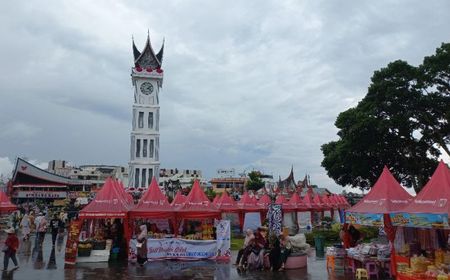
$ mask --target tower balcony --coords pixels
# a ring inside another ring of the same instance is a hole
[[[153,69],[147,68],[147,69],[135,67],[132,67],[132,71],[131,75],[134,77],[150,78],[163,79],[164,73],[162,69]]]

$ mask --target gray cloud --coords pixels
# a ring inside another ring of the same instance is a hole
[[[392,60],[401,59],[417,64],[444,41],[449,41],[447,29],[450,19],[444,14],[450,7],[447,1],[401,1],[394,4],[386,1],[369,2],[351,1],[346,3],[325,1],[300,2],[296,1],[242,1],[231,4],[220,1],[166,1],[159,3],[144,1],[93,1],[62,2],[57,0],[0,3],[0,33],[3,42],[0,48],[0,108],[2,115],[0,122],[0,157],[23,155],[43,161],[60,158],[66,159],[76,164],[93,163],[127,164],[131,123],[132,88],[129,74],[132,65],[131,34],[139,48],[143,48],[148,27],[154,49],[159,49],[164,36],[166,40],[164,63],[165,77],[161,103],[161,162],[164,167],[199,168],[210,178],[217,168],[232,167],[243,170],[258,168],[277,176],[287,176],[292,163],[299,179],[309,172],[313,182],[338,190],[320,166],[321,158],[320,145],[336,138],[335,119],[338,113],[354,105],[365,95],[372,73]]]

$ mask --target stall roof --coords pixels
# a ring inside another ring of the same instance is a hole
[[[125,189],[122,183],[122,182],[117,179],[112,179],[113,183],[114,186],[118,194],[120,194],[125,201],[131,206],[133,205],[133,199],[131,195],[125,191]]]
[[[304,197],[303,198],[303,203],[304,203],[306,208],[312,210],[318,209],[319,208],[314,201],[311,196],[311,194],[310,192],[306,192]]]
[[[260,210],[261,210],[256,204],[254,200],[249,196],[248,192],[244,192],[240,199],[237,203],[238,208],[242,211],[247,212],[257,212]]]
[[[420,213],[443,214],[450,214],[450,171],[446,165],[443,161],[441,161],[432,176],[428,182],[412,201],[409,205],[399,212],[412,213]]]
[[[166,197],[161,191],[155,178],[153,177],[150,185],[146,192],[145,192],[135,208],[130,211],[130,215],[134,217],[160,218],[169,218],[174,216],[174,208],[171,206]]]
[[[386,166],[385,166],[379,178],[369,192],[355,205],[346,211],[348,212],[361,213],[386,214],[401,210],[411,202],[412,197],[397,181]]]
[[[289,204],[290,204],[292,209],[297,210],[302,210],[306,208],[305,205],[302,200],[298,193],[294,193],[289,200]]]
[[[98,191],[95,198],[86,206],[79,212],[79,217],[95,217],[99,218],[118,217],[126,217],[129,210],[129,205],[122,196],[118,192],[114,184],[113,179],[107,178],[105,182],[100,191]]]
[[[264,194],[256,203],[256,204],[260,209],[264,210],[268,210],[268,207],[271,203],[271,199],[268,194]]]
[[[201,188],[198,180],[195,180],[192,188],[184,203],[182,205],[175,209],[179,214],[183,218],[205,218],[218,217],[220,214],[219,210],[212,204],[205,194]]]
[[[235,201],[230,197],[226,191],[222,193],[221,197],[217,200],[216,204],[219,210],[223,212],[236,212],[240,209],[237,206]]]
[[[186,196],[183,195],[182,196],[181,191],[177,191],[177,192],[171,204],[172,206],[177,207],[181,206],[186,200]]]
[[[12,203],[8,197],[4,192],[0,192],[0,213],[11,212],[17,210],[17,206]]]
[[[324,208],[325,205],[324,204],[319,194],[317,193],[315,193],[313,198],[313,202],[316,206],[316,207],[320,209]]]

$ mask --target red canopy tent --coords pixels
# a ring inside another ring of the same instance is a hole
[[[17,206],[12,203],[8,197],[4,192],[0,192],[0,212],[1,214],[5,213],[9,213],[14,211],[17,210]]]
[[[292,204],[291,205],[284,195],[278,195],[275,202],[277,204],[281,204],[282,208],[282,210],[283,216],[285,212],[291,212],[295,211],[295,209]]]
[[[214,204],[216,204],[220,197],[219,193],[218,195],[217,193],[212,202]]]
[[[217,201],[215,204],[218,209],[222,212],[230,212],[235,213],[239,212],[239,209],[234,200],[230,197],[226,191],[224,192],[223,192],[221,196]]]
[[[396,270],[395,259],[395,253],[393,243],[395,239],[395,229],[392,225],[389,214],[403,209],[412,201],[412,196],[404,189],[401,186],[393,176],[387,167],[385,166],[380,176],[372,188],[364,197],[364,198],[355,205],[346,211],[346,218],[348,213],[355,213],[378,214],[383,214],[384,228],[388,238],[391,243],[391,270],[395,274]]]
[[[441,161],[430,179],[420,192],[412,201],[413,202],[403,209],[401,209],[401,212],[410,213],[419,213],[442,214],[446,214],[450,216],[450,172],[448,168],[443,161]]]
[[[261,210],[258,205],[256,205],[255,201],[249,196],[248,192],[244,192],[240,199],[237,203],[237,205],[240,211],[239,210],[240,222],[241,230],[243,230],[245,215],[246,213],[250,213],[259,212]]]
[[[257,206],[262,210],[267,212],[268,211],[268,207],[271,203],[271,199],[268,194],[264,194],[256,203]]]
[[[183,204],[184,204],[186,200],[186,196],[182,195],[181,192],[182,191],[177,191],[177,192],[171,204],[171,205],[175,207],[179,207]]]
[[[130,211],[130,218],[148,218],[169,219],[173,219],[173,222],[175,217],[174,208],[168,201],[166,196],[162,193],[154,176],[147,191],[145,192],[135,208]]]
[[[100,191],[98,191],[95,198],[79,212],[79,218],[126,218],[127,214],[130,209],[129,205],[121,194],[119,194],[114,184],[113,179],[107,178],[105,182]]]
[[[306,209],[306,207],[304,203],[298,193],[294,193],[289,200],[289,203],[294,210],[297,211],[301,211]]]
[[[196,219],[216,218],[220,218],[220,212],[211,202],[201,188],[198,180],[195,180],[192,188],[186,199],[185,203],[181,204],[180,206],[175,208],[175,210],[177,213],[177,218]]]

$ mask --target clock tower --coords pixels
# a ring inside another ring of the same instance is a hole
[[[161,67],[163,57],[164,41],[159,52],[156,55],[151,45],[150,39],[148,34],[144,49],[140,52],[136,47],[133,40],[132,44],[134,59],[134,66],[131,70],[131,76],[134,93],[134,101],[132,109],[132,123],[130,152],[129,173],[129,187],[138,188],[147,188],[153,176],[159,179],[159,169],[160,165],[159,158],[159,119],[160,113],[159,96],[163,80],[163,71]]]

